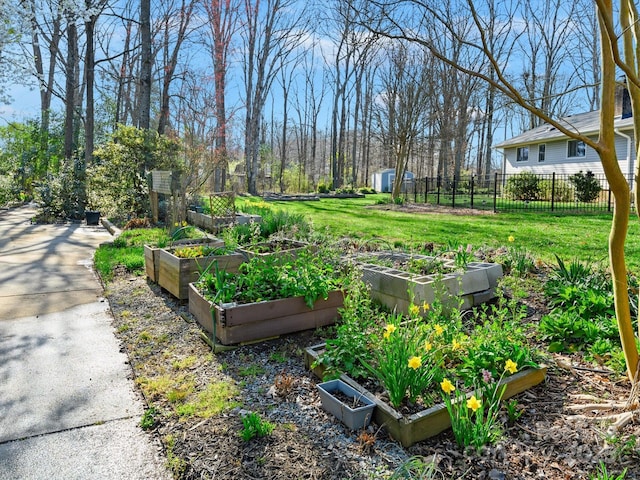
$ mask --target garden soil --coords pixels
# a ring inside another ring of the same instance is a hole
[[[214,354],[202,338],[201,329],[188,312],[187,304],[176,300],[147,279],[120,272],[106,288],[118,336],[129,359],[136,382],[155,414],[150,416],[148,434],[161,439],[175,477],[185,479],[370,479],[387,478],[410,460],[435,463],[437,475],[429,478],[462,479],[587,479],[598,471],[600,462],[604,462],[609,473],[619,473],[627,469],[626,479],[640,478],[640,419],[638,415],[619,429],[612,428],[605,417],[625,412],[623,408],[601,408],[604,402],[626,402],[629,392],[629,382],[605,368],[584,363],[576,356],[551,356],[546,382],[515,397],[522,414],[515,424],[506,427],[503,439],[477,452],[462,451],[455,443],[450,431],[405,449],[387,435],[383,426],[372,424],[367,431],[351,432],[322,410],[315,385],[320,381],[304,368],[303,348],[322,342],[327,331],[303,332]],[[213,382],[231,382],[237,386],[239,394],[223,399],[224,411],[208,418],[178,413],[181,404],[194,401]],[[276,426],[272,434],[248,441],[241,439],[242,416],[253,411]],[[530,321],[536,322],[545,310],[544,303],[532,297],[527,299]],[[394,478],[426,478],[415,475]]]

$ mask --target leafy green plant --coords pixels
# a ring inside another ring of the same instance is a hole
[[[541,194],[540,182],[540,178],[532,172],[526,172],[526,171],[509,177],[505,186],[505,193],[507,197],[513,200],[531,201],[538,200]]]
[[[338,378],[342,373],[346,373],[353,378],[358,378],[366,376],[368,372],[363,366],[361,359],[366,358],[371,354],[369,346],[371,333],[377,328],[377,320],[381,314],[380,308],[373,304],[367,286],[361,281],[352,280],[345,295],[343,308],[339,309],[340,317],[336,330],[336,337],[327,339],[325,349],[318,357],[313,366],[321,365],[325,367],[325,379]]]
[[[267,421],[262,419],[258,413],[252,412],[242,417],[243,428],[240,433],[243,440],[247,442],[257,437],[263,437],[271,434],[275,427],[275,425]]]
[[[428,462],[423,458],[418,456],[414,456],[405,461],[395,469],[389,478],[389,480],[422,480],[443,479],[444,477],[443,473],[437,468],[435,461]]]
[[[535,271],[535,261],[529,252],[520,246],[509,246],[504,253],[497,258],[503,266],[507,273],[523,278],[529,273]],[[509,242],[512,244],[515,240],[513,236],[509,236]]]
[[[400,406],[406,396],[412,404],[432,383],[439,366],[434,362],[435,357],[431,349],[427,350],[425,346],[429,337],[429,333],[424,325],[420,325],[410,322],[402,324],[402,314],[391,314],[388,318],[379,345],[374,349],[372,362],[362,360],[365,366],[381,383],[385,388],[389,396],[390,403],[396,408]]]
[[[148,407],[144,412],[140,422],[140,425],[143,430],[149,430],[155,427],[157,423],[157,417],[159,413],[154,407]]]
[[[178,247],[173,250],[174,255],[180,258],[196,258],[217,255],[226,255],[236,251],[232,248],[224,246],[218,247],[214,247],[206,245],[189,245],[191,246]]]
[[[553,192],[553,200],[556,202],[568,202],[572,200],[573,196],[573,188],[569,184],[562,180],[558,179],[554,181],[550,179],[542,179],[539,183],[540,196],[539,200],[551,201]]]
[[[591,171],[587,171],[586,174],[579,170],[579,172],[570,176],[569,180],[575,188],[575,193],[576,199],[580,202],[588,203],[597,199],[600,193],[601,189],[599,181]]]
[[[295,257],[286,262],[274,255],[254,257],[240,266],[238,274],[219,271],[216,266],[213,273],[205,271],[198,282],[198,286],[206,298],[216,303],[227,303],[231,302],[246,303],[302,296],[311,309],[318,298],[328,298],[329,292],[341,287],[344,276],[336,262],[328,252],[315,254],[308,252],[301,252]]]
[[[330,187],[329,185],[322,182],[320,182],[317,187],[317,192],[322,194],[326,194],[330,193]]]
[[[599,464],[598,471],[594,474],[590,475],[590,480],[624,480],[626,476],[627,471],[626,467],[619,475],[607,472],[606,464],[601,460]]]
[[[507,413],[508,421],[509,425],[513,425],[523,414],[524,410],[520,409],[517,399],[511,399],[504,404]]]
[[[468,398],[466,394],[453,385],[447,378],[441,382],[444,402],[451,418],[452,428],[457,444],[461,447],[473,446],[477,449],[488,443],[492,443],[498,439],[502,432],[498,417],[501,400],[507,385],[500,385],[503,375],[496,381],[489,372],[484,371],[482,380],[478,382],[472,396]],[[507,360],[503,374],[507,371],[515,373],[517,366],[513,361]],[[455,392],[453,400],[451,394]]]
[[[98,146],[95,151],[95,162],[87,171],[87,193],[89,202],[104,215],[122,220],[132,215],[138,217],[150,216],[150,206],[145,172],[154,169],[179,171],[183,168],[179,153],[180,147],[179,142],[166,136],[158,134],[152,130],[145,130],[130,126],[120,125],[108,141]]]

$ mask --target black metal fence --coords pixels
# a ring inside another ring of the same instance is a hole
[[[473,175],[447,178],[441,177],[418,178],[405,185],[404,197],[406,202],[424,203],[459,208],[467,208],[489,210],[496,212],[524,211],[583,212],[613,212],[613,198],[607,181],[604,175],[582,174],[575,175],[551,174],[536,174],[528,173],[502,174],[496,173],[485,177]]]

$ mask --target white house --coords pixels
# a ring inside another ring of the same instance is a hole
[[[545,124],[495,145],[494,148],[502,149],[504,157],[504,174],[513,174],[526,171],[538,174],[557,174],[568,175],[583,171],[590,171],[598,176],[605,175],[598,154],[583,142],[571,139],[549,124]],[[621,86],[616,93],[616,116],[614,120],[614,126],[616,137],[616,150],[620,166],[631,187],[633,187],[634,160],[636,155],[633,128],[633,119],[627,89]],[[599,128],[599,110],[563,118],[560,122],[568,128],[597,140]]]
[[[373,189],[379,192],[388,193],[392,191],[396,173],[395,169],[389,168],[373,174],[372,175],[371,181]],[[404,187],[414,181],[414,175],[412,172],[406,171],[404,175]]]

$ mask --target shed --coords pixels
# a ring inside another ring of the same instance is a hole
[[[395,169],[391,168],[372,174],[371,182],[373,189],[378,192],[389,193],[393,190],[393,183],[395,179],[396,173]],[[414,173],[407,171],[404,175],[403,190],[405,192],[407,184],[411,184],[414,180]]]

